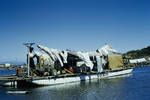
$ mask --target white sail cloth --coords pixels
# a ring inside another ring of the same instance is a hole
[[[55,58],[51,51],[49,50],[50,49],[41,45],[37,45],[38,48],[43,51],[51,57],[54,62],[55,60]]]
[[[72,54],[78,57],[82,60],[83,60],[85,65],[89,67],[91,68],[89,69],[93,69],[93,65],[94,66],[91,60],[90,59],[88,52],[84,53],[86,52],[82,53],[84,52],[73,52],[70,54]]]
[[[99,73],[103,72],[103,61],[102,56],[96,56],[97,66],[98,72],[101,72]]]
[[[68,53],[71,53],[76,56],[77,56],[84,61],[85,65],[91,68],[92,70],[94,65],[90,59],[91,56],[106,56],[110,54],[115,52],[116,53],[118,52],[109,45],[106,45],[101,48],[97,50],[99,51],[97,52],[70,52]],[[66,52],[68,51],[65,51],[63,52],[56,49],[49,48],[41,45],[36,46],[50,56],[50,58],[54,61],[58,60],[59,61],[61,66],[63,66],[63,63],[67,63],[68,52]],[[102,64],[106,64],[106,60],[105,62],[104,58],[102,58]],[[97,62],[99,59],[100,58],[97,58]],[[100,63],[99,61],[98,63]]]
[[[53,60],[54,61],[58,60],[59,61],[61,66],[63,66],[63,63],[60,56],[59,55],[60,53],[61,52],[56,49],[51,49],[47,47],[39,45],[38,44],[38,48],[39,48],[49,55]]]
[[[61,54],[59,55],[61,55],[63,59],[63,63],[67,63],[68,52],[67,51],[63,51],[59,53]]]
[[[111,53],[116,53],[118,52],[109,45],[106,45],[102,47],[103,48],[98,49],[98,52],[106,56]]]
[[[54,62],[48,54],[36,51],[35,50],[35,54],[40,57],[41,57],[45,60],[45,64],[52,65],[54,64]]]
[[[32,53],[29,52],[28,54],[30,58],[34,57],[34,55],[36,54]]]

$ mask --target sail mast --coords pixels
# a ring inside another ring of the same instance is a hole
[[[27,61],[27,67],[28,71],[27,72],[29,78],[30,76],[30,54],[31,50],[33,47],[32,46],[36,43],[25,43],[23,44],[27,47],[28,51],[28,52],[27,56],[28,54],[27,58],[28,56]]]

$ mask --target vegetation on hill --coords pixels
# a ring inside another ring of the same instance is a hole
[[[129,51],[128,52],[123,55],[125,55],[133,59],[137,58],[148,57],[149,56],[150,58],[150,46],[147,47],[142,49]]]

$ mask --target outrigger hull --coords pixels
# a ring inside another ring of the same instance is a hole
[[[47,86],[61,84],[70,83],[84,81],[89,81],[93,79],[102,79],[111,77],[124,75],[132,73],[133,69],[131,68],[127,69],[125,69],[116,71],[112,71],[103,73],[83,74],[85,75],[81,74],[83,75],[69,75],[65,76],[51,77],[52,76],[46,77],[35,77],[24,79],[20,79],[9,82],[4,83],[3,85],[6,86],[12,86],[13,83],[13,86],[21,87],[25,87],[32,86],[32,87],[37,86]]]
[[[51,78],[47,77],[47,78],[40,79],[36,78],[38,79],[34,79],[33,78],[32,83],[36,85],[43,86],[53,85],[60,84],[69,83],[82,81],[86,81],[94,79],[99,79],[108,78],[110,77],[122,75],[129,74],[131,73],[133,69],[131,68],[132,69],[127,69],[123,70],[110,72],[95,74],[82,75],[76,76],[61,77],[55,78]]]

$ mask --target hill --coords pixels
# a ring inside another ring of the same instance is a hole
[[[128,52],[123,55],[125,55],[133,59],[137,58],[148,57],[149,56],[150,58],[150,46],[148,46],[148,47],[137,50],[133,50],[129,51]]]

